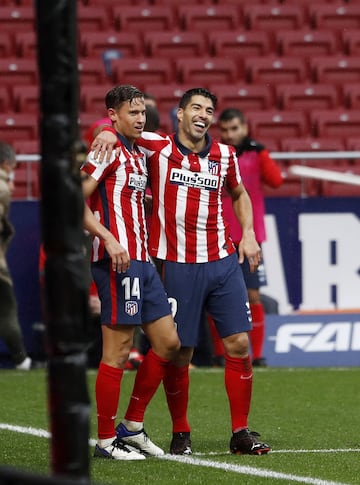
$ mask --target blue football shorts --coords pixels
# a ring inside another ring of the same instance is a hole
[[[171,306],[179,337],[183,347],[195,347],[198,343],[202,320],[205,310],[213,317],[219,334],[223,338],[234,334],[251,330],[251,320],[247,292],[241,268],[238,262],[236,253],[219,260],[205,263],[180,263],[168,261],[163,261],[161,270],[164,284]]]
[[[104,259],[100,261],[92,264],[92,275],[96,285],[101,303],[101,324],[113,324],[139,325],[153,321],[165,316],[171,314],[171,308],[165,291],[159,275],[152,263],[132,260],[128,271],[124,273],[118,273],[112,270],[111,259]]]

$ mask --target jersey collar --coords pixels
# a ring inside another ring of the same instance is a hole
[[[134,152],[139,152],[139,149],[135,142],[133,146],[132,147],[128,139],[118,132],[116,132],[116,135],[118,139],[126,148],[130,153]]]
[[[204,149],[200,152],[196,153],[200,158],[203,158],[209,153],[212,142],[212,140],[209,134],[207,132],[205,135],[206,144]],[[174,139],[175,143],[180,151],[183,155],[188,155],[195,152],[193,152],[182,144],[179,140],[178,136],[178,132],[174,134]]]

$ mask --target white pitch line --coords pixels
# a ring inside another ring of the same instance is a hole
[[[14,425],[12,425],[5,423],[0,423],[0,429],[2,429],[14,432],[31,435],[37,437],[41,437],[49,439],[51,438],[51,433],[46,430],[42,429],[39,429],[31,427],[26,427]],[[89,445],[94,447],[97,441],[94,439],[89,439]]]
[[[275,479],[285,480],[304,484],[315,485],[349,485],[349,484],[324,480],[315,478],[299,476],[295,475],[276,472],[272,471],[273,470],[259,469],[254,467],[237,465],[235,464],[223,463],[207,460],[203,460],[192,457],[167,455],[158,458],[185,463],[191,465],[220,469],[226,471],[252,476]]]
[[[200,459],[193,455],[190,457],[165,454],[161,459],[179,462],[195,466],[201,466],[219,469],[245,475],[284,480],[305,484],[314,485],[349,485],[349,484],[324,480],[320,479],[276,472],[269,470],[252,467],[226,463],[222,463],[210,460]],[[51,435],[47,430],[30,427],[26,427],[4,423],[0,423],[0,429],[49,439]],[[332,453],[339,452],[360,451],[359,449],[330,449],[326,450],[280,450],[272,451],[272,453]],[[210,453],[204,454],[196,453],[197,456],[203,455],[208,456],[220,455],[224,456],[224,453]],[[89,445],[94,447],[96,440],[94,439],[89,439]]]
[[[51,435],[47,430],[39,429],[31,427],[27,427],[12,425],[5,423],[0,423],[0,429],[2,429],[10,431],[19,433],[26,434],[38,437],[50,438]]]

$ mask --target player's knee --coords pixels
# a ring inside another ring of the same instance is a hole
[[[249,346],[247,333],[243,332],[241,333],[235,334],[227,337],[223,339],[225,351],[228,355],[235,357],[245,357],[248,353]]]
[[[162,340],[161,343],[157,342],[152,346],[154,351],[163,358],[167,360],[174,360],[177,356],[180,349],[180,342],[178,338],[176,332],[174,336],[169,336],[166,340]]]

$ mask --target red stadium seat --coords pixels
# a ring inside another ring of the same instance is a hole
[[[27,85],[23,86],[15,85],[12,89],[15,110],[18,112],[29,113],[33,113],[38,114],[40,110],[39,107],[39,85]]]
[[[114,5],[114,0],[82,0],[85,5],[95,6],[106,6],[113,7]],[[132,0],[131,2],[132,4],[137,5],[147,4],[150,2],[147,0]],[[129,5],[129,0],[116,0],[116,2],[115,3],[120,5],[127,6]]]
[[[304,28],[306,25],[306,20],[304,10],[305,9],[298,5],[276,4],[266,4],[251,3],[244,5],[243,9],[245,20],[245,24],[249,30],[265,30],[275,32],[281,29],[288,29],[286,30]]]
[[[283,83],[288,82],[292,83],[305,82],[308,76],[308,71],[304,59],[297,57],[278,57],[271,55],[270,56],[260,57],[252,57],[245,59],[244,64],[245,73],[247,81],[251,83]]]
[[[287,138],[281,141],[281,145],[282,151],[287,152],[308,152],[315,151],[313,152],[324,151],[340,151],[345,150],[345,145],[343,140],[332,137],[324,138],[306,137],[301,139],[297,138]],[[321,161],[318,162],[321,164]]]
[[[79,31],[91,31],[111,29],[114,28],[112,17],[108,15],[107,10],[102,6],[89,5],[85,5],[79,4],[77,14],[79,29]]]
[[[177,7],[179,6],[179,0],[152,0],[153,5],[167,5],[165,6],[171,5]],[[191,5],[198,4],[209,3],[209,0],[182,0],[181,5]]]
[[[242,111],[268,109],[273,107],[274,101],[274,97],[272,89],[268,86],[264,84],[253,84],[236,83],[232,84],[214,84],[209,86],[209,89],[218,97],[218,111],[224,109],[224,108],[235,107]]]
[[[12,144],[16,154],[40,154],[40,143],[38,137],[37,139],[29,140],[15,140]]]
[[[340,32],[346,29],[358,29],[360,26],[360,6],[357,2],[343,3],[334,3],[324,4],[315,2],[309,5],[308,9],[309,11],[309,15],[312,27],[316,29],[327,29],[336,30]]]
[[[30,56],[31,57],[35,57],[36,55],[37,42],[36,35],[35,31],[28,31],[26,32],[22,31],[13,33],[14,39],[15,52],[17,56],[25,58]]]
[[[0,56],[1,58],[6,57],[10,57],[14,55],[15,54],[14,49],[11,33],[5,32],[0,32]]]
[[[0,6],[0,32],[9,32],[13,33],[19,31],[35,31],[35,10],[33,6],[7,6]]]
[[[281,147],[283,152],[328,152],[326,151],[336,152],[345,150],[345,144],[342,139],[333,137],[322,137],[318,138],[312,137],[305,137],[303,138],[287,138],[281,141]],[[348,165],[348,159],[339,159],[330,157],[325,159],[315,159],[293,160],[293,163],[298,164],[305,164],[320,168],[326,165],[324,164],[337,166],[342,165]]]
[[[14,3],[18,5],[23,7],[24,6],[29,6],[33,7],[34,5],[34,1],[32,0],[3,0],[4,5],[5,4]]]
[[[172,83],[168,84],[147,84],[147,92],[151,95],[156,99],[159,110],[164,113],[169,113],[173,109],[177,107],[180,99],[184,92],[194,87],[194,84],[181,84]]]
[[[314,55],[329,55],[334,54],[339,50],[337,37],[333,31],[308,30],[310,29],[302,30],[281,30],[275,33],[276,44],[276,48],[279,55],[290,56],[295,56],[310,57]]]
[[[38,74],[36,58],[26,58],[28,59],[12,57],[10,58],[6,58],[0,59],[0,84],[6,86],[23,85],[36,84],[38,81]]]
[[[314,0],[286,0],[286,3],[289,4],[293,4],[300,5],[306,7],[308,7],[308,5],[314,3]],[[338,0],[321,0],[321,2],[322,4],[338,2]]]
[[[308,111],[314,109],[330,109],[338,107],[340,103],[337,88],[332,84],[320,84],[301,83],[297,84],[280,84],[275,87],[275,90],[278,107],[281,109],[294,110],[298,109]]]
[[[360,58],[356,56],[354,57],[349,57],[345,56],[335,56],[315,57],[310,60],[310,64],[313,80],[318,83],[335,83],[341,86],[345,83],[356,82],[360,82]]]
[[[79,115],[78,123],[81,137],[84,138],[84,136],[85,132],[89,129],[92,124],[99,119],[99,116],[95,113],[80,112]]]
[[[0,114],[0,131],[2,139],[10,143],[11,143],[15,140],[19,140],[26,139],[30,140],[35,138],[39,135],[38,122],[38,117],[34,114],[18,113],[10,112],[6,114]]]
[[[201,32],[194,31],[184,32],[165,31],[163,32],[144,32],[144,41],[146,52],[150,57],[167,57],[172,58],[190,56],[201,56],[207,54],[207,44],[205,39],[205,35]]]
[[[269,138],[273,137],[279,140],[286,137],[301,137],[308,134],[308,124],[306,115],[300,111],[288,111],[268,110],[266,111],[248,111],[246,115],[250,130],[251,135],[261,141],[262,138]]]
[[[229,4],[238,6],[239,7],[242,9],[244,5],[248,4],[248,0],[213,0],[213,3],[220,3],[225,5],[229,5]],[[267,0],[256,0],[256,3],[266,3]],[[206,0],[205,3],[208,2],[208,0]]]
[[[285,175],[282,185],[276,188],[269,187],[268,185],[263,184],[263,193],[266,198],[271,197],[302,197],[317,196],[319,191],[319,183],[316,181],[308,179],[303,179],[297,176],[289,174]]]
[[[331,137],[331,136],[345,139],[350,136],[358,135],[360,131],[360,110],[355,110],[337,109],[335,110],[315,110],[310,113],[311,124],[314,128],[314,132],[315,136],[323,137],[321,136]]]
[[[15,170],[15,176],[14,191],[12,195],[12,200],[33,199],[39,198],[40,194],[39,173],[39,167],[38,163],[29,162],[21,165]]]
[[[343,183],[333,181],[323,180],[321,186],[322,184],[322,191],[321,195],[325,197],[354,197],[358,198],[360,193],[359,185],[355,185]],[[322,167],[328,169],[333,170],[347,174],[355,174],[360,177],[360,167],[354,164],[350,166],[344,167],[337,167],[335,168],[331,166],[327,167]]]
[[[177,77],[181,82],[196,85],[209,86],[210,84],[221,83],[234,83],[238,78],[238,66],[234,60],[227,58],[197,57],[192,57],[190,58],[180,58],[175,61]]]
[[[106,51],[113,49],[119,50],[123,56],[137,56],[141,54],[143,50],[143,45],[141,37],[137,32],[120,32],[113,30],[108,30],[106,31],[90,31],[81,32],[80,41],[80,51],[82,56],[91,56],[89,57],[101,56]]]
[[[111,12],[113,7],[115,2],[117,6],[118,5],[122,5],[124,7],[130,6],[129,5],[129,0],[117,0],[114,2],[114,0],[85,0],[84,3],[85,5],[101,7],[105,7],[106,8]],[[131,3],[133,5],[137,5],[148,4],[147,0],[132,0]]]
[[[359,56],[360,54],[360,31],[358,30],[346,29],[342,32],[342,42],[344,47],[345,53],[351,56]]]
[[[238,29],[240,26],[240,10],[234,5],[228,5],[224,6],[220,4],[214,5],[205,4],[207,5],[180,5],[178,8],[179,23],[184,30],[195,31],[202,31],[209,32],[217,30],[229,30]]]
[[[267,150],[270,152],[276,152],[280,151],[280,144],[277,140],[273,138],[269,138],[263,137],[260,142],[265,148]],[[282,165],[282,161],[277,161],[277,162],[280,166]]]
[[[350,83],[342,86],[342,90],[344,99],[344,106],[350,109],[360,109],[360,85],[357,83]]]
[[[139,32],[172,30],[175,26],[174,10],[169,6],[144,5],[132,6],[122,6],[113,6],[113,15],[115,22],[115,28],[120,31]]]
[[[156,58],[151,58],[142,57],[138,58],[126,58],[112,61],[113,80],[115,83],[128,84],[134,84],[144,90],[147,84],[163,83],[165,84],[173,82],[173,69],[171,61],[165,58],[158,59]]]
[[[165,111],[159,110],[160,120],[160,126],[158,131],[167,134],[173,133],[175,131],[174,129],[173,120],[169,111]]]
[[[80,86],[80,111],[85,112],[93,113],[95,117],[99,114],[99,117],[105,117],[107,114],[105,103],[105,96],[108,90],[112,88],[112,84],[106,85],[92,85],[84,84]]]
[[[104,64],[101,59],[96,57],[92,58],[78,58],[78,64],[80,84],[100,84],[105,83],[110,81],[107,77]]]
[[[6,113],[7,111],[11,111],[13,108],[13,101],[11,96],[10,95],[10,90],[11,88],[7,86],[0,86],[0,113]]]
[[[208,37],[211,51],[214,56],[223,57],[233,57],[242,59],[246,56],[259,56],[268,54],[271,52],[272,44],[271,36],[268,32],[260,31],[229,30],[225,31],[220,31],[217,30],[208,32]]]
[[[345,145],[347,150],[354,151],[360,151],[360,138],[357,136],[353,137],[349,137],[345,139]]]

